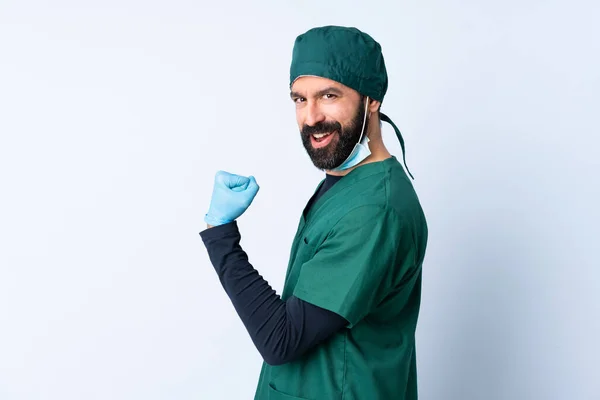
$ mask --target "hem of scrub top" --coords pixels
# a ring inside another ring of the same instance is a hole
[[[215,226],[211,228],[208,228],[198,233],[204,242],[217,240],[221,239],[232,234],[236,234],[239,232],[236,220],[232,221],[232,222],[221,225]]]

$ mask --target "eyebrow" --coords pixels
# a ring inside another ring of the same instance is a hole
[[[321,97],[326,94],[331,93],[337,95],[341,95],[344,93],[339,89],[335,87],[331,86],[318,91],[315,95],[315,97]],[[291,93],[290,91],[290,96],[292,99],[296,98],[300,98],[305,97],[300,94],[300,93],[292,91]]]

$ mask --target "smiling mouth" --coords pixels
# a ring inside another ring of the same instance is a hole
[[[331,132],[325,133],[312,134],[312,136],[317,143],[319,143],[323,141],[335,132],[335,131]]]
[[[333,130],[335,131],[325,133],[311,134],[311,143],[313,148],[315,149],[324,148],[328,146],[332,142],[334,137],[336,136],[337,130]]]

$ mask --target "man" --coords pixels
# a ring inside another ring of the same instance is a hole
[[[427,240],[427,224],[417,196],[403,167],[387,150],[381,137],[381,121],[389,122],[394,128],[404,151],[402,136],[393,122],[379,110],[387,88],[388,80],[380,45],[368,35],[354,28],[327,26],[312,29],[296,38],[290,71],[290,89],[303,144],[314,165],[326,173],[302,214],[294,240],[281,298],[248,261],[248,256],[240,246],[240,235],[236,220],[250,205],[259,189],[256,179],[218,171],[211,203],[205,219],[209,227],[200,233],[223,287],[264,361],[254,399],[337,399],[384,400],[417,399],[415,332],[420,305],[421,271]]]

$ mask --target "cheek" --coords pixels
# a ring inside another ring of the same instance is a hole
[[[351,118],[350,114],[348,111],[348,107],[342,104],[332,104],[328,106],[323,108],[323,111],[326,116],[328,121],[334,121],[339,123],[345,126]]]

